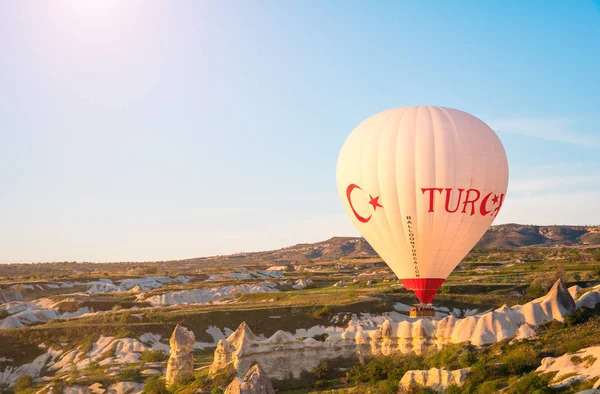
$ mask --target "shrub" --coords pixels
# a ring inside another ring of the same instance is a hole
[[[460,343],[458,344],[446,344],[439,350],[430,349],[426,352],[426,356],[424,360],[425,366],[426,369],[434,367],[444,369],[456,369],[460,367],[461,357],[465,353],[462,363],[469,363],[467,366],[475,362],[475,354],[471,355],[467,354],[474,351],[473,347],[465,343]]]
[[[439,294],[449,294],[451,293],[451,289],[450,287],[446,285],[442,285],[438,291]]]
[[[508,351],[503,358],[503,362],[506,366],[507,370],[512,374],[520,374],[529,370],[539,364],[535,350],[528,344],[522,344]]]
[[[80,350],[85,353],[86,353],[92,350],[94,342],[94,337],[90,336],[86,336],[80,346]]]
[[[195,376],[191,373],[183,373],[177,375],[173,383],[174,386],[184,386],[189,384],[194,381],[195,381]]]
[[[121,314],[119,320],[119,324],[123,325],[128,323],[129,322],[131,317],[131,313],[129,312],[125,312]]]
[[[462,368],[466,368],[470,366],[476,362],[477,360],[475,353],[469,350],[465,350],[459,357],[458,362],[460,367]]]
[[[156,377],[151,377],[146,380],[144,387],[143,394],[170,394],[166,388],[164,380],[160,378]]]
[[[224,387],[228,385],[232,381],[235,376],[236,372],[232,364],[230,364],[221,370],[212,378],[212,382],[214,387]]]
[[[439,393],[431,388],[424,387],[413,383],[407,388],[400,390],[400,393],[413,394],[435,394]]]
[[[374,383],[385,380],[389,380],[397,385],[399,381],[408,370],[415,369],[425,369],[425,365],[422,356],[413,354],[397,354],[389,356],[377,357],[372,359],[365,364],[359,364],[352,367],[348,372],[346,381],[357,383]]]
[[[478,389],[478,393],[483,394],[494,394],[498,392],[497,387],[497,383],[494,381],[487,381],[480,385]]]
[[[522,394],[549,394],[554,391],[549,387],[547,382],[543,380],[540,376],[534,373],[530,373],[520,380],[515,384],[511,387],[509,393]]]
[[[144,273],[147,274],[153,275],[158,273],[158,267],[154,266],[150,266],[143,269]]]
[[[78,303],[74,301],[63,301],[56,305],[56,307],[61,314],[67,312],[72,313],[76,312],[79,308]]]
[[[600,249],[594,252],[592,256],[594,260],[599,261],[600,261]]]
[[[144,350],[141,354],[141,361],[145,362],[146,363],[157,362],[161,362],[167,360],[169,356],[164,350]]]
[[[119,373],[119,378],[122,380],[136,381],[140,379],[141,375],[140,371],[136,368],[132,366],[124,369]]]
[[[538,298],[544,296],[547,292],[547,291],[544,287],[539,284],[532,282],[532,283],[526,290],[526,294],[531,297],[536,298]]]
[[[328,363],[325,361],[315,368],[312,372],[314,376],[317,380],[321,380],[327,377],[329,371],[329,367]]]
[[[316,319],[325,320],[330,320],[333,316],[333,310],[331,306],[325,305],[314,311],[312,316]]]
[[[312,338],[320,342],[323,342],[330,336],[326,333],[321,333],[323,334],[318,334],[313,336]]]
[[[16,393],[27,390],[33,386],[33,381],[30,375],[25,374],[20,376],[19,376],[16,381],[14,389],[15,393]]]
[[[565,316],[564,321],[565,324],[570,327],[575,325],[584,323],[597,314],[598,308],[592,309],[587,308],[583,307],[578,309],[570,315]]]

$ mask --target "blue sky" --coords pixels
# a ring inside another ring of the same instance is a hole
[[[76,0],[70,1],[0,3],[0,170],[0,262],[59,261],[133,261],[171,259],[276,248],[302,242],[320,241],[335,235],[358,235],[340,204],[335,185],[335,166],[339,150],[348,133],[363,119],[383,109],[409,105],[440,105],[465,110],[486,121],[497,131],[507,150],[511,175],[509,193],[496,223],[569,224],[600,224],[600,111],[600,5],[596,2],[444,2],[280,1],[193,1],[163,2]]]

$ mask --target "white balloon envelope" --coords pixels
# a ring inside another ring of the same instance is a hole
[[[484,234],[497,215],[504,201],[508,182],[508,166],[505,151],[498,137],[490,127],[476,117],[462,111],[441,107],[415,106],[388,110],[370,117],[357,126],[346,140],[339,155],[337,166],[337,185],[343,204],[353,223],[408,289],[413,290],[422,303],[431,303],[437,291],[447,277]]]

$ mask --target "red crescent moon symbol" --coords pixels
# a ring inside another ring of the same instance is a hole
[[[487,215],[492,210],[487,210],[487,203],[490,197],[493,193],[494,192],[490,192],[489,194],[485,196],[481,203],[480,210],[480,214],[483,216]]]
[[[360,190],[362,190],[360,187],[355,184],[350,184],[347,188],[346,193],[348,201],[353,212],[356,217],[360,222],[365,223],[369,222],[370,219],[372,215],[368,216],[370,217],[365,218],[359,215],[354,208],[351,199],[351,194],[354,189],[357,188]]]

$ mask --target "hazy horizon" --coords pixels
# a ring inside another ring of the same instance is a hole
[[[509,190],[496,224],[519,223],[582,225],[600,224],[600,138],[598,106],[600,102],[600,5],[592,1],[556,4],[544,2],[489,2],[471,8],[457,3],[413,3],[383,2],[374,7],[358,2],[201,2],[153,3],[111,1],[44,1],[31,8],[26,1],[0,3],[0,135],[0,178],[4,183],[0,201],[0,262],[69,261],[160,261],[266,250],[342,236],[359,236],[345,213],[336,190],[335,164],[344,139],[362,120],[385,109],[411,105],[437,105],[465,110],[491,125],[507,150],[510,172]]]
[[[264,252],[286,248],[295,246],[295,245],[316,243],[326,241],[337,237],[342,238],[346,237],[365,238],[359,234],[357,235],[334,235],[324,239],[303,242],[301,241],[287,245],[283,245],[269,249],[243,250],[223,254],[191,256],[171,259],[151,260],[130,260],[100,261],[86,260],[42,261],[0,262],[0,264],[34,264],[57,263],[92,263],[96,264],[109,263],[145,263],[160,262],[175,261],[188,260],[200,258],[206,258],[231,255],[249,253]],[[549,226],[553,225],[571,227],[581,226],[590,227],[598,227],[600,224],[581,225],[557,224],[545,225]],[[544,226],[544,225],[517,223],[502,223],[505,224],[512,224],[528,226]],[[500,224],[493,224],[492,227],[502,225]],[[535,247],[540,245],[531,245]]]

